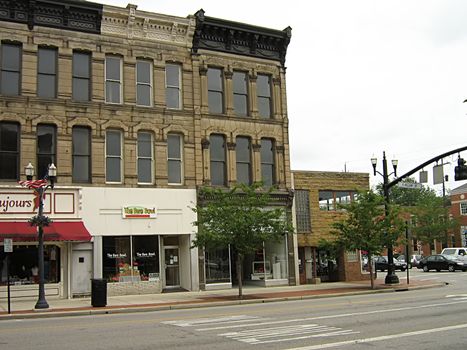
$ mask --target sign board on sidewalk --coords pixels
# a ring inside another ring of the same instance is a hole
[[[423,187],[423,185],[419,183],[407,183],[401,182],[397,184],[397,187],[401,188],[414,189],[422,189]]]
[[[13,240],[9,238],[5,238],[4,241],[4,252],[7,253],[12,253],[13,251]]]

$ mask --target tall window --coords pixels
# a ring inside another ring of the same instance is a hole
[[[2,43],[1,48],[1,64],[0,93],[3,95],[8,95],[15,96],[20,94],[21,66],[22,62],[21,58],[22,54],[22,49],[21,45],[5,43]]]
[[[273,140],[269,139],[261,139],[261,168],[262,180],[265,186],[272,186],[275,182],[275,172],[274,149],[274,144]]]
[[[136,104],[140,106],[152,106],[152,66],[151,62],[143,60],[137,60],[136,65],[136,73],[137,77],[136,82]]]
[[[118,183],[122,182],[122,165],[123,161],[122,152],[122,135],[120,131],[116,130],[107,130],[106,135],[106,181]]]
[[[247,85],[248,81],[247,77],[247,73],[243,72],[233,71],[233,96],[234,114],[241,116],[248,116],[248,90]]]
[[[169,134],[167,138],[168,168],[168,184],[181,184],[182,182],[182,136],[175,134]]]
[[[144,183],[148,184],[153,182],[153,147],[152,134],[148,132],[138,132],[137,141],[137,152],[138,156],[137,163],[138,183]]]
[[[0,122],[0,179],[5,180],[17,180],[19,177],[19,162],[20,154],[19,150],[20,144],[20,125],[12,122]]]
[[[73,100],[78,101],[89,101],[91,94],[91,54],[85,52],[73,51],[72,74],[72,96]]]
[[[210,137],[210,147],[211,183],[212,185],[225,186],[227,182],[226,169],[226,149],[225,138],[223,135],[213,134]]]
[[[37,174],[38,178],[44,178],[45,175],[48,174],[48,166],[53,163],[57,166],[56,157],[56,128],[54,125],[40,124],[37,127]]]
[[[294,194],[295,200],[296,214],[297,232],[302,233],[307,233],[311,232],[310,208],[309,201],[309,190],[295,190]]]
[[[467,215],[467,202],[460,202],[460,214],[463,215]]]
[[[181,80],[181,66],[176,64],[166,64],[166,104],[167,108],[181,109],[181,85],[182,87]]]
[[[118,104],[122,103],[122,61],[120,57],[116,56],[106,56],[105,67],[105,83],[106,97],[105,101],[108,103],[113,103]]]
[[[265,118],[272,118],[271,107],[271,89],[270,76],[266,75],[258,74],[257,79],[257,92],[258,112],[260,117]]]
[[[251,168],[251,143],[249,137],[236,137],[236,162],[237,178],[237,182],[249,185],[252,183]]]
[[[208,68],[207,74],[208,84],[208,97],[209,113],[224,113],[223,96],[223,74],[222,69],[216,68]]]
[[[81,126],[74,126],[72,130],[72,152],[73,156],[72,161],[72,174],[73,182],[83,183],[87,183],[91,182],[91,132],[90,128]]]
[[[38,52],[38,57],[37,96],[43,98],[57,98],[57,48],[51,48],[39,47]]]

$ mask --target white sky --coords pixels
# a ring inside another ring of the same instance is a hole
[[[203,8],[206,16],[215,17],[281,30],[288,26],[292,27],[292,38],[286,56],[288,108],[290,130],[291,166],[293,170],[369,172],[372,184],[382,181],[380,176],[373,177],[370,159],[373,155],[378,157],[378,170],[382,171],[381,158],[384,150],[389,162],[394,157],[399,160],[398,175],[405,173],[431,158],[466,145],[467,103],[463,104],[467,96],[467,1],[463,0],[290,0],[285,2],[276,0],[238,0],[231,2],[215,0],[97,0],[96,2],[125,7],[130,2],[137,5],[140,10],[185,17]],[[458,159],[456,155],[446,159],[445,173],[450,176],[446,189],[459,187],[463,182],[454,182],[454,166]],[[428,166],[429,180],[432,181],[432,166]],[[461,155],[467,159],[467,151]]]

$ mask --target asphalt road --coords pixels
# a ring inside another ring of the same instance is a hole
[[[432,272],[426,273],[411,270],[410,279],[429,279],[449,282],[446,287],[394,293],[387,293],[318,299],[183,310],[42,319],[0,321],[0,349],[67,349],[139,349],[286,349],[290,350],[337,349],[409,349],[413,350],[440,349],[467,349],[467,272]],[[405,273],[398,272],[399,278],[405,278]]]

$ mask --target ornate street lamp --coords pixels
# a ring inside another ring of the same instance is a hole
[[[25,172],[27,181],[20,181],[21,185],[34,190],[35,194],[35,207],[38,207],[38,214],[30,219],[29,221],[32,226],[37,226],[38,230],[38,256],[39,290],[38,300],[35,306],[36,309],[47,309],[49,306],[45,298],[44,277],[44,250],[43,227],[49,225],[51,221],[49,218],[43,215],[43,201],[45,192],[49,188],[53,189],[57,173],[57,168],[53,163],[49,165],[47,175],[42,179],[33,181],[34,171],[34,167],[30,162],[25,168]]]
[[[377,158],[373,157],[371,160],[374,172],[375,177],[377,173],[383,177],[383,189],[385,209],[385,215],[388,216],[389,214],[389,188],[388,184],[390,175],[397,177],[397,170],[398,160],[392,160],[392,163],[394,171],[388,175],[387,162],[385,152],[383,152],[383,158],[382,162],[383,166],[383,174],[376,170],[377,162]],[[385,284],[399,284],[399,277],[395,274],[394,263],[393,249],[392,242],[388,242],[387,246],[388,254],[388,271],[385,280]]]

